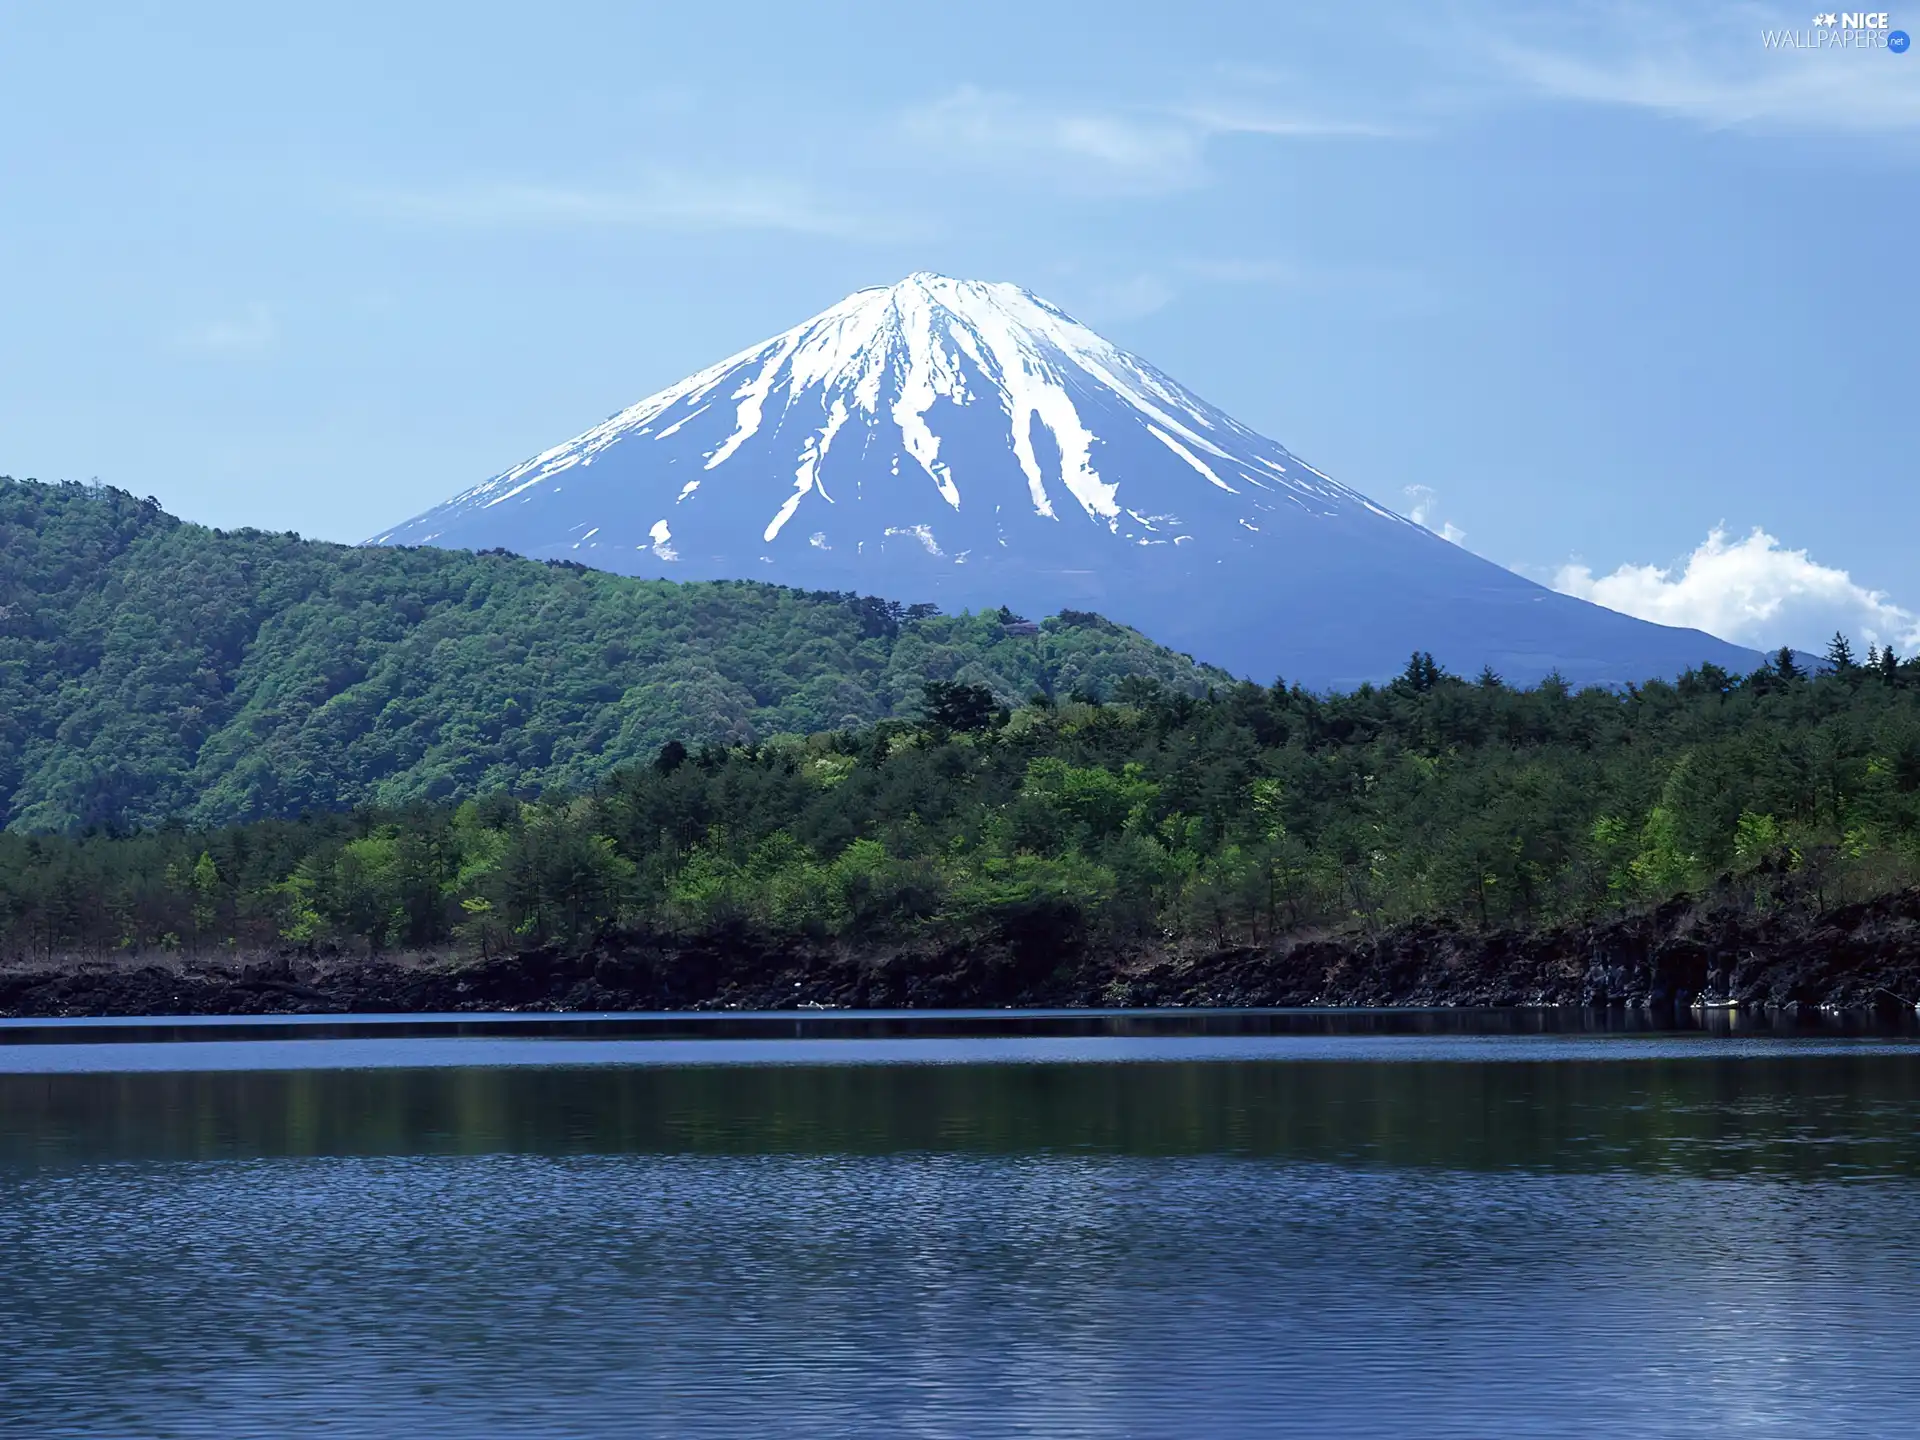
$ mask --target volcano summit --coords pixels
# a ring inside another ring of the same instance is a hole
[[[939,602],[946,609],[1007,605],[1039,615],[1073,607],[1097,610],[1208,662],[1257,678],[1343,686],[1399,672],[1411,650],[1430,650],[1447,668],[1471,674],[1487,663],[1515,682],[1557,671],[1574,683],[1639,680],[1707,661],[1749,670],[1757,655],[1699,632],[1656,626],[1553,592],[1461,549],[1315,469],[1020,287],[917,273],[891,287],[862,290],[792,329],[707,368],[372,540],[373,544],[496,547],[632,574],[691,579],[736,578]]]

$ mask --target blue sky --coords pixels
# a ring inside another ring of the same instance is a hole
[[[1807,29],[1810,11],[1783,5],[1050,5],[947,6],[6,6],[0,9],[0,276],[0,473],[116,483],[194,519],[355,540],[390,525],[858,288],[924,269],[1028,285],[1333,475],[1524,573],[1632,610],[1756,643],[1816,643],[1835,627],[1920,648],[1914,258],[1920,221],[1920,53],[1767,50],[1764,29]]]

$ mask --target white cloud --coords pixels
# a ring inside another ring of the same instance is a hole
[[[1408,518],[1457,545],[1463,545],[1467,534],[1452,523],[1438,516],[1438,494],[1432,487],[1422,484],[1404,486],[1404,493],[1412,503]]]
[[[1677,567],[1624,564],[1610,574],[1596,577],[1588,566],[1573,563],[1560,567],[1552,582],[1554,589],[1656,623],[1700,629],[1727,640],[1768,649],[1787,643],[1816,649],[1836,630],[1871,643],[1895,643],[1909,649],[1920,645],[1920,616],[1893,603],[1884,593],[1861,586],[1846,571],[1816,563],[1805,550],[1790,550],[1757,526],[1745,539],[1734,541],[1719,527]]]
[[[748,179],[716,179],[657,174],[632,187],[596,189],[511,182],[486,183],[424,190],[378,192],[361,197],[368,206],[400,218],[479,227],[542,226],[601,226],[672,230],[768,230],[859,238],[888,238],[889,231],[857,216],[819,203],[785,183]]]
[[[271,349],[278,339],[277,326],[271,311],[265,304],[254,302],[240,316],[214,319],[191,326],[176,336],[176,343],[181,349],[208,355],[238,355],[255,354]]]

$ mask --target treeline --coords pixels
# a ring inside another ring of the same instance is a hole
[[[1194,694],[1225,678],[1097,616],[1066,613],[1038,624],[1007,613],[943,616],[931,606],[741,582],[672,584],[497,553],[339,546],[251,530],[222,532],[184,523],[122,490],[0,479],[0,829],[58,830],[95,825],[221,824],[322,809],[450,802],[502,790],[590,789],[619,766],[647,759],[666,741],[748,745],[777,733],[846,729],[913,712],[928,680],[977,684],[1015,702],[1031,691],[1100,693],[1130,673]]]
[[[1835,901],[1912,883],[1920,869],[1920,663],[1876,650],[1862,663],[1838,642],[1823,673],[1806,675],[1789,652],[1744,678],[1708,668],[1620,693],[1453,678],[1420,654],[1396,683],[1337,697],[1241,684],[1198,699],[1134,677],[1104,697],[1001,704],[990,689],[947,681],[926,686],[915,718],[743,745],[671,743],[586,790],[306,816],[224,828],[0,836],[0,950],[12,957],[171,951],[207,954],[295,945],[368,952],[454,948],[480,954],[545,943],[582,948],[618,929],[715,936],[739,929],[862,945],[958,934],[1037,910],[1110,940],[1209,945],[1267,941],[1288,931],[1443,916],[1478,925],[1543,924],[1720,885],[1764,903]]]

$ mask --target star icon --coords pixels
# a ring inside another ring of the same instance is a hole
[[[1816,23],[1823,27],[1833,27],[1837,25],[1837,15],[1833,12],[1828,12],[1816,17]]]

